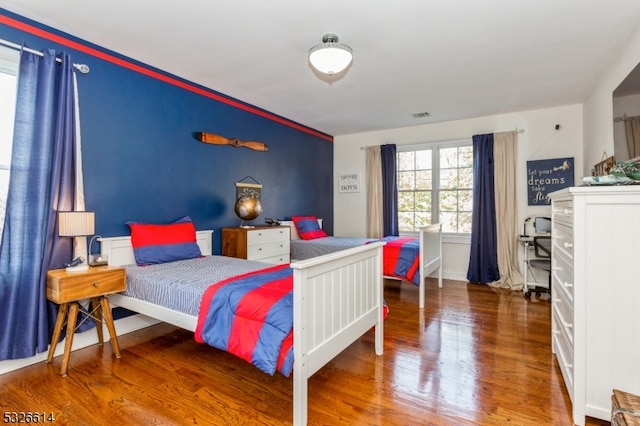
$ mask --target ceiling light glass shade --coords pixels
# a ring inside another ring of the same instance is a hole
[[[337,35],[331,34],[325,34],[322,39],[323,43],[312,47],[309,51],[309,61],[314,68],[320,72],[331,75],[342,71],[347,68],[352,61],[352,50],[349,46],[339,43]]]

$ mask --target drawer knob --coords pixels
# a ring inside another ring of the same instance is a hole
[[[98,282],[94,282],[93,285],[95,288],[99,287],[99,283]]]
[[[564,321],[563,322],[563,327],[569,329],[573,328],[573,324],[568,323]]]
[[[564,245],[565,248],[572,248],[573,246],[573,244],[568,242],[565,242]]]
[[[572,209],[566,208],[565,208],[562,210],[564,214],[572,214]]]
[[[573,284],[571,283],[565,282],[561,283],[563,284],[563,287],[568,288],[572,288],[573,286]]]

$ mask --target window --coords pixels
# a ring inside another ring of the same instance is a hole
[[[0,236],[4,225],[9,178],[12,146],[16,96],[17,72],[19,59],[18,52],[10,49],[0,48]]]
[[[473,149],[471,140],[406,147],[399,146],[397,154],[397,169],[399,224],[400,232],[416,232],[420,227],[440,222],[443,226],[443,232],[452,233],[471,233],[471,223],[473,176]]]

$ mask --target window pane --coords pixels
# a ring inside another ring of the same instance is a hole
[[[416,171],[415,173],[416,179],[415,184],[415,188],[421,190],[428,190],[432,189],[432,170],[423,170],[421,171]]]
[[[440,189],[453,189],[458,188],[459,184],[458,173],[458,169],[440,169]]]
[[[471,168],[460,168],[462,169],[458,169],[458,173],[459,185],[460,188],[465,188],[472,189],[473,185],[473,169]]]
[[[471,220],[472,215],[471,212],[461,212],[459,215],[459,226],[457,232],[466,233],[471,233],[471,228],[472,218]]]
[[[415,188],[415,173],[417,172],[411,171],[403,171],[397,173],[397,182],[398,190],[411,190]]]
[[[413,226],[414,222],[414,216],[413,212],[399,212],[398,216],[399,222],[399,230],[405,232],[410,232],[414,230]]]
[[[458,148],[459,150],[459,158],[458,156],[459,163],[459,167],[464,167],[472,169],[473,167],[473,146],[463,146]]]
[[[414,193],[412,192],[403,192],[398,192],[398,208],[400,212],[411,212],[415,210]]]
[[[398,171],[413,170],[415,169],[415,152],[411,151],[412,152],[397,152],[398,165],[397,166]]]
[[[416,225],[415,226],[415,230],[416,230],[421,227],[426,226],[431,224],[431,213],[423,213],[417,212],[416,215],[415,221]]]
[[[8,190],[9,170],[0,169],[0,236],[4,223],[5,213],[6,209],[6,205]]]
[[[419,192],[415,192],[415,203],[414,210],[421,212],[431,212],[431,191],[421,191]]]
[[[454,232],[452,233],[458,232],[457,219],[458,214],[455,212],[441,212],[440,216],[440,220],[442,224],[443,232]]]
[[[457,191],[440,191],[440,207],[441,211],[457,211],[458,204]]]
[[[16,83],[16,76],[0,72],[0,98],[0,166],[8,167],[10,163],[12,143],[15,111]]]
[[[458,211],[471,212],[472,210],[473,203],[472,194],[472,190],[459,190],[458,193]]]
[[[8,187],[13,139],[13,134],[15,111],[16,88],[17,80],[16,75],[11,73],[0,71],[0,171],[0,237],[3,229],[6,209],[6,204],[8,193]],[[9,69],[3,66],[2,70]]]
[[[459,147],[455,147],[453,148],[442,148],[440,151],[440,168],[455,168],[459,167],[458,158],[458,153]]]
[[[415,170],[432,170],[432,150],[423,150],[415,152]]]

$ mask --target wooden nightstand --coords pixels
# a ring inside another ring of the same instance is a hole
[[[222,255],[227,256],[276,264],[290,263],[290,226],[257,226],[253,228],[222,228]]]
[[[49,300],[60,305],[58,314],[46,362],[51,362],[65,322],[67,322],[66,340],[61,369],[61,375],[66,376],[67,369],[75,331],[78,312],[83,308],[78,304],[80,300],[90,299],[91,312],[85,312],[97,321],[96,328],[100,345],[104,342],[103,335],[102,323],[106,323],[110,336],[110,342],[116,358],[121,358],[110,305],[107,295],[124,291],[126,287],[126,275],[125,268],[106,266],[90,267],[87,271],[79,272],[68,272],[64,269],[52,270],[47,272],[47,288],[46,295]]]

